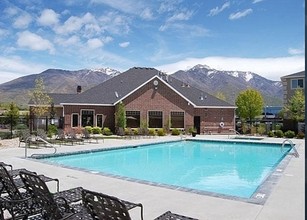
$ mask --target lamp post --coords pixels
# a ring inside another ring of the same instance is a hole
[[[50,124],[53,125],[54,125],[54,120],[55,114],[54,107],[54,103],[51,103],[50,116]]]

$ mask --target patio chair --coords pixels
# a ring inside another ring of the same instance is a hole
[[[83,189],[82,192],[82,201],[87,210],[91,215],[93,219],[98,219],[105,220],[103,219],[114,220],[131,220],[131,218],[128,211],[129,210],[135,207],[140,207],[141,209],[141,219],[143,220],[143,207],[141,203],[137,204],[122,200],[118,199],[118,198],[101,193],[96,192],[85,189]]]
[[[19,148],[21,145],[21,143],[25,143],[26,145],[26,140],[28,140],[28,139],[31,135],[29,130],[27,129],[23,129],[25,130],[21,130],[18,135],[19,137]]]
[[[69,144],[73,145],[73,140],[67,138],[63,129],[58,129],[57,136],[56,134],[56,139],[54,140],[59,141],[60,145],[63,144],[71,143]]]
[[[40,216],[41,214],[42,219],[54,220],[65,219],[92,219],[83,206],[76,204],[71,204],[82,200],[81,192],[82,188],[80,187],[64,191],[54,194],[51,193],[45,182],[41,180],[39,176],[33,173],[26,171],[21,171],[20,176],[24,184],[27,191],[33,200],[34,203],[38,205],[41,209]]]
[[[198,220],[198,219],[185,216],[173,213],[169,211],[166,212],[158,217],[153,220]]]
[[[98,138],[96,137],[91,136],[91,135],[88,131],[87,129],[83,129],[82,132],[82,138],[83,140],[89,142],[90,144],[92,140],[96,140],[96,143],[98,143]],[[104,143],[104,138],[103,141]]]
[[[77,137],[77,136],[74,130],[71,130],[68,134],[68,135],[67,139],[71,141],[72,141],[72,143],[84,144],[84,139]]]
[[[12,177],[4,166],[0,165],[0,179],[2,186],[2,191],[5,191],[6,196],[2,195],[1,194],[0,201],[0,205],[1,219],[4,219],[4,214],[6,210],[12,218],[12,219],[25,218],[25,219],[30,215],[38,213],[39,210],[32,201],[30,196],[24,193],[20,192],[14,181]]]

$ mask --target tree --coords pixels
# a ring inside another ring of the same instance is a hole
[[[243,119],[249,119],[251,124],[251,122],[254,118],[262,113],[263,105],[264,105],[263,100],[261,93],[256,90],[251,89],[247,89],[247,90],[240,92],[236,100],[237,112],[238,116]]]
[[[37,117],[41,117],[42,116],[47,112],[48,112],[51,102],[51,100],[50,96],[46,93],[44,83],[42,78],[40,77],[35,80],[35,87],[33,91],[31,93],[30,91],[31,102],[33,103],[33,107],[31,110]]]
[[[12,101],[12,103],[10,103],[8,111],[5,114],[6,118],[6,122],[12,125],[11,126],[11,127],[15,127],[17,125],[19,117],[19,109],[16,104],[15,105]]]
[[[117,103],[116,110],[117,108],[116,115],[116,124],[118,128],[125,128],[126,126],[126,118],[125,107],[123,103],[121,101],[118,105]]]
[[[290,99],[288,103],[284,106],[283,111],[284,116],[287,115],[287,118],[293,119],[295,121],[300,122],[298,121],[303,121],[305,118],[305,97],[302,89],[297,89],[294,94]]]

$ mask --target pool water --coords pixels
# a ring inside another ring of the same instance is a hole
[[[43,159],[50,162],[71,167],[85,169],[89,171],[99,172],[146,181],[197,190],[245,198],[250,198],[259,186],[268,176],[282,159],[290,150],[290,147],[286,147],[282,153],[280,145],[274,144],[210,141],[180,141],[120,149],[54,157],[50,157]]]

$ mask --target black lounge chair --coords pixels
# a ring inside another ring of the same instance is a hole
[[[30,196],[25,193],[22,193],[16,185],[13,178],[9,173],[7,169],[4,166],[0,165],[0,179],[2,186],[2,187],[1,191],[6,193],[0,196],[0,209],[1,219],[4,219],[4,213],[7,211],[9,215],[10,215],[12,219],[25,218],[25,219],[30,215],[38,213],[39,210],[32,201]]]
[[[93,139],[94,140],[96,141],[97,144],[98,142],[98,138],[93,136],[91,136],[91,134],[87,131],[89,130],[83,129],[82,132],[82,138],[83,140],[89,142],[87,143],[91,143]],[[102,137],[103,141],[104,143],[104,140]]]
[[[82,201],[87,210],[91,215],[93,219],[97,219],[120,220],[131,220],[131,218],[128,211],[129,210],[135,207],[140,207],[141,209],[141,219],[143,220],[143,207],[141,203],[137,204],[122,200],[118,199],[118,198],[101,193],[96,192],[84,189],[82,191]]]
[[[80,187],[64,191],[54,194],[51,193],[48,188],[44,181],[37,175],[33,173],[25,171],[21,171],[20,176],[24,184],[28,194],[30,195],[34,203],[38,205],[41,209],[40,215],[37,217],[44,219],[52,220],[69,219],[81,219],[85,220],[88,219],[92,219],[85,209],[82,205],[76,203],[76,202],[81,201],[82,197],[81,192],[82,188]],[[71,204],[75,203],[77,204]]]
[[[153,220],[198,220],[198,219],[185,216],[170,212],[171,211],[168,211],[158,217]]]

